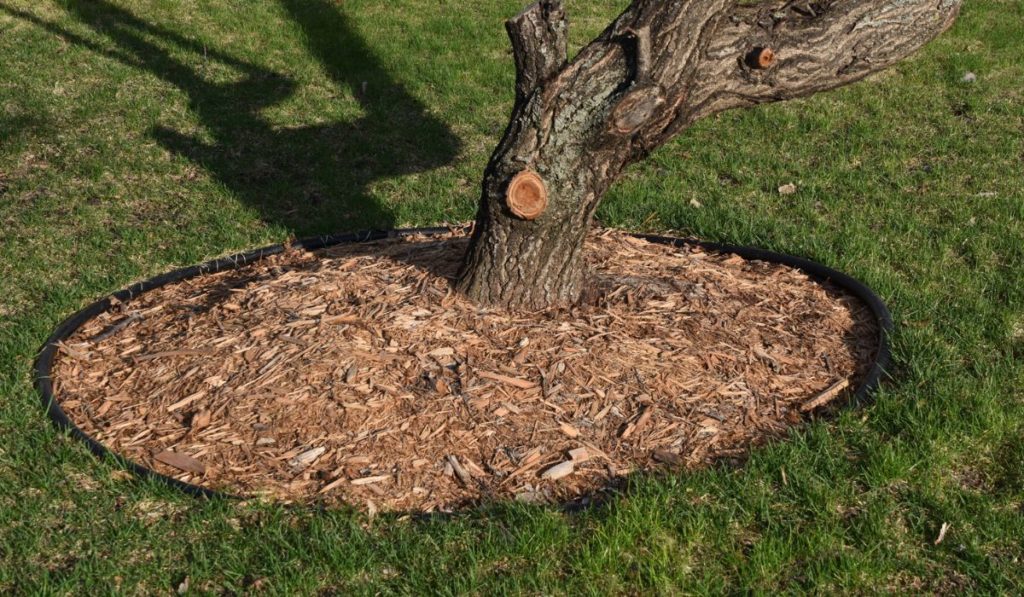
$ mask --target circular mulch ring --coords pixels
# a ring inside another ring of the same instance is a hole
[[[587,239],[592,289],[584,305],[560,312],[512,313],[477,306],[452,293],[450,282],[468,242],[462,232],[430,230],[319,239],[288,248],[275,247],[167,274],[92,305],[59,326],[37,362],[39,388],[53,420],[87,442],[98,454],[115,453],[137,472],[158,477],[194,493],[266,496],[287,501],[345,502],[370,509],[430,512],[498,498],[564,502],[588,495],[639,469],[698,467],[784,433],[814,411],[852,393],[861,397],[876,386],[888,357],[885,335],[891,323],[885,306],[857,281],[811,262],[764,252],[602,231]]]

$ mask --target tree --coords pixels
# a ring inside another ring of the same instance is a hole
[[[636,0],[570,62],[567,56],[568,17],[559,0],[541,0],[507,22],[517,69],[516,96],[510,122],[485,171],[480,205],[473,234],[457,283],[459,290],[476,302],[532,310],[577,302],[584,287],[583,245],[595,211],[607,190],[628,165],[637,162],[702,118],[730,109],[801,97],[849,84],[904,59],[953,24],[963,0],[767,0],[753,5],[741,0]]]

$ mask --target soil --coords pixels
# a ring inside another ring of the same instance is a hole
[[[740,457],[753,445],[775,438],[856,386],[874,359],[879,333],[869,310],[854,297],[785,266],[647,242],[619,232],[597,231],[586,242],[591,285],[583,306],[530,313],[512,313],[476,306],[451,291],[451,284],[468,241],[460,234],[386,240],[309,252],[295,249],[236,270],[202,276],[150,291],[88,322],[61,346],[54,370],[55,395],[73,422],[115,452],[179,480],[231,493],[290,501],[344,502],[373,511],[433,512],[501,498],[556,503],[595,494],[635,471],[696,468],[723,457]]]

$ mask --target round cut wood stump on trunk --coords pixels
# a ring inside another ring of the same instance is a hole
[[[543,213],[547,206],[548,202],[547,190],[542,179],[534,172],[527,170],[516,175],[511,182],[507,194],[507,204],[514,215],[525,220],[535,220]]]

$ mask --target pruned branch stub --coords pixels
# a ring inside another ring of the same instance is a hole
[[[515,176],[509,184],[506,199],[510,211],[516,216],[525,220],[535,220],[544,212],[548,204],[548,191],[542,178],[535,172],[531,170],[524,170]]]

